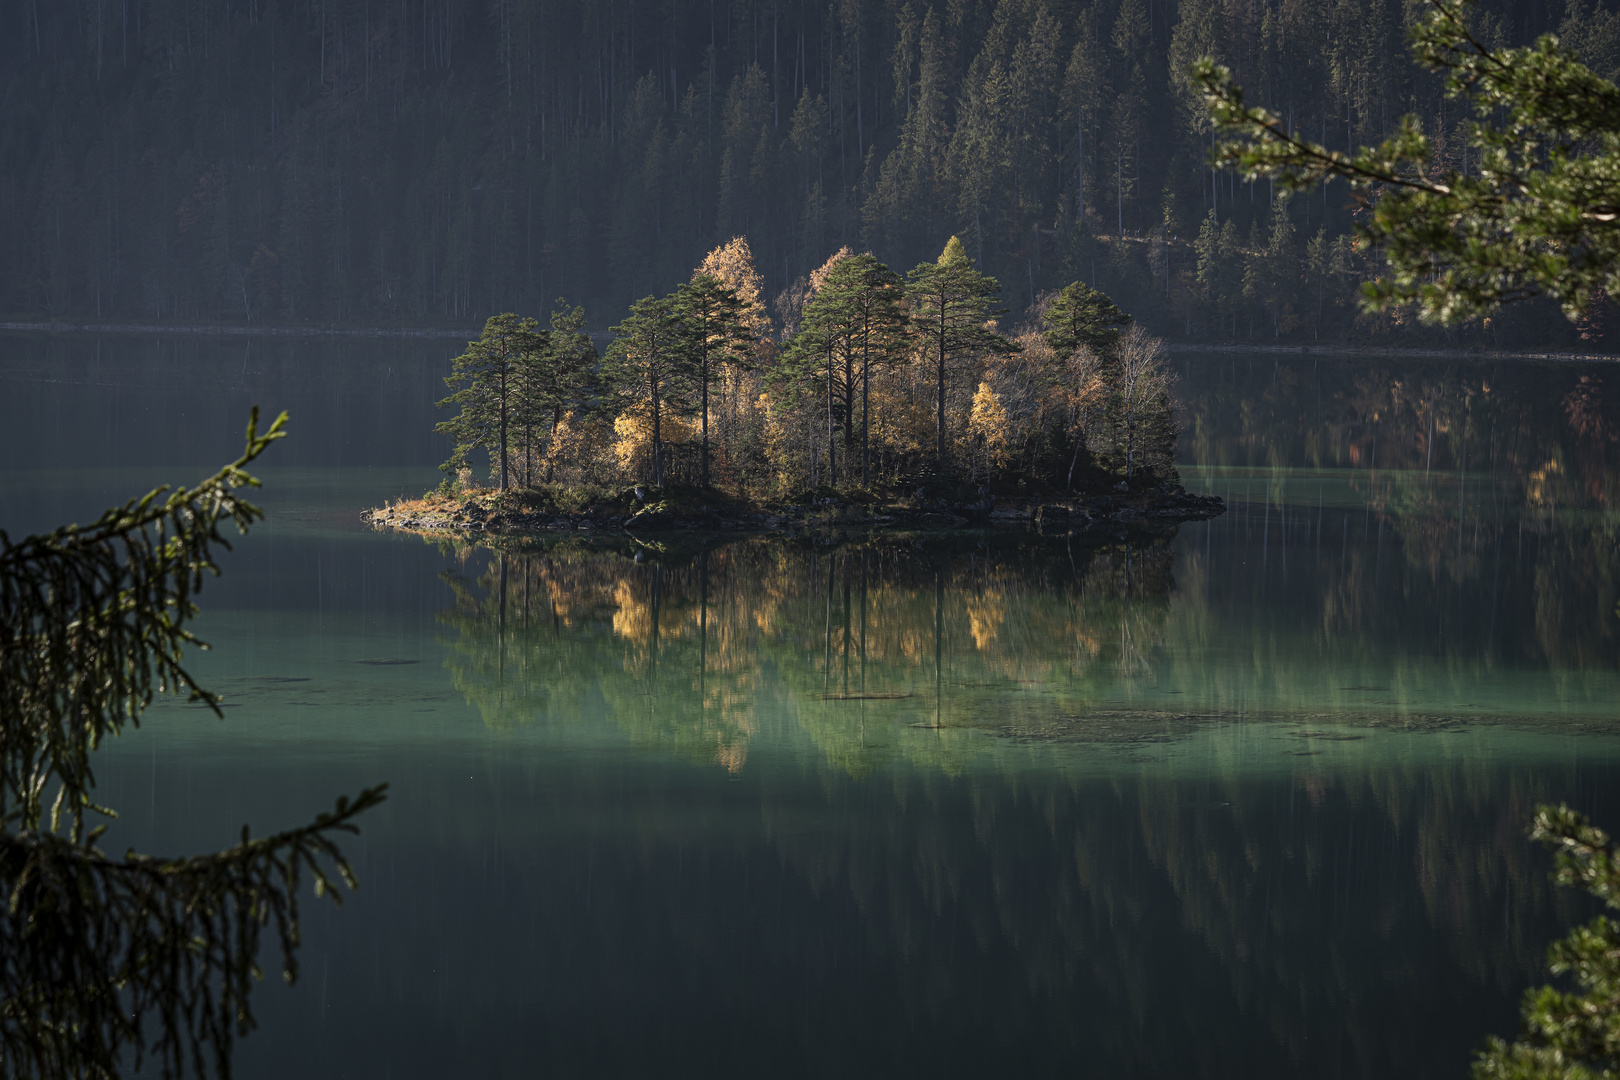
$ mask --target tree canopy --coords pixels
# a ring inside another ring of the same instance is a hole
[[[1120,328],[1130,322],[1130,316],[1121,310],[1110,298],[1084,283],[1076,281],[1067,286],[1054,297],[1042,316],[1045,340],[1059,355],[1067,355],[1083,345],[1099,355],[1106,355],[1112,351],[1118,340]]]
[[[1173,481],[1174,411],[1161,341],[1134,325],[1107,295],[1077,281],[1037,304],[1011,335],[1000,328],[997,281],[977,270],[960,239],[952,236],[936,261],[915,268],[906,280],[871,253],[842,248],[796,285],[782,311],[783,341],[755,337],[749,303],[733,283],[758,280],[741,238],[715,249],[688,281],[661,298],[648,296],[632,305],[602,363],[582,332],[582,310],[554,312],[550,332],[512,314],[495,318],[452,376],[469,384],[443,405],[462,404],[462,415],[439,427],[459,437],[453,467],[462,468],[471,445],[491,447],[492,479],[501,484],[503,460],[523,465],[517,479],[527,489],[559,483],[570,489],[545,496],[575,499],[578,487],[651,482],[766,497],[855,482],[870,491],[898,485],[981,483],[1073,491],[1147,476]]]

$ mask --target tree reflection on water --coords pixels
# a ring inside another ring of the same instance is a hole
[[[448,662],[457,686],[494,726],[595,714],[598,698],[638,745],[658,745],[740,770],[763,711],[786,710],[834,762],[859,775],[900,754],[951,765],[984,730],[1034,732],[1050,728],[1055,716],[1075,724],[1098,688],[1150,668],[1172,594],[1171,549],[1164,536],[1090,546],[1030,535],[1013,540],[884,538],[832,547],[751,540],[658,553],[569,541],[523,545],[465,556],[472,573],[446,575],[457,600],[439,618],[454,631]],[[928,728],[933,738],[896,740],[895,731]]]

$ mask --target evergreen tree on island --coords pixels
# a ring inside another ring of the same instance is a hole
[[[653,484],[663,485],[662,418],[664,410],[673,407],[678,411],[685,411],[695,368],[691,328],[677,302],[677,295],[661,298],[647,297],[633,303],[628,318],[610,329],[617,336],[607,353],[603,372],[614,391],[629,408],[647,408],[653,427]]]
[[[996,352],[1007,353],[1018,351],[1018,345],[1000,336],[986,324],[1006,311],[994,306],[1000,293],[1000,283],[975,269],[961,241],[953,234],[936,262],[920,264],[909,273],[906,294],[911,306],[912,325],[934,370],[936,385],[936,463],[942,474],[946,467],[946,399],[948,376],[953,364],[970,356]]]
[[[453,473],[467,465],[467,452],[482,446],[497,463],[500,491],[507,491],[511,431],[527,410],[519,407],[540,404],[551,389],[536,368],[549,343],[547,333],[539,329],[537,320],[506,313],[489,317],[479,339],[470,343],[467,351],[452,360],[452,373],[444,381],[457,392],[437,403],[439,408],[459,407],[458,415],[437,425],[435,430],[450,435],[454,442],[453,453],[440,469]]]
[[[822,280],[821,286],[806,305],[803,320],[842,353],[844,359],[841,386],[844,397],[846,473],[852,456],[854,400],[857,385],[860,393],[861,484],[870,484],[870,385],[873,368],[902,360],[912,343],[900,276],[868,252],[839,258]]]
[[[736,290],[714,275],[699,270],[688,283],[679,289],[675,298],[675,311],[684,324],[689,339],[687,346],[692,377],[697,383],[699,412],[701,425],[701,486],[707,490],[710,484],[709,398],[711,384],[721,363],[747,364],[749,360],[748,348],[757,340],[749,327],[748,310]]]
[[[1101,358],[1110,356],[1117,345],[1121,328],[1131,323],[1131,316],[1122,311],[1107,295],[1077,280],[1065,287],[1053,300],[1042,316],[1045,340],[1059,356],[1067,357],[1082,345]]]

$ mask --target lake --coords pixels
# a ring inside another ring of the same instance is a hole
[[[262,1027],[237,1048],[240,1077],[1031,1075],[1154,1077],[1460,1077],[1487,1033],[1510,1034],[1549,941],[1595,907],[1546,881],[1551,860],[1524,836],[1536,803],[1563,800],[1617,828],[1617,485],[1611,464],[1620,427],[1603,365],[1177,354],[1187,424],[1178,460],[1188,489],[1222,494],[1230,513],[1160,534],[1042,535],[1011,530],[892,535],[845,543],[681,536],[647,548],[625,537],[551,536],[485,550],[371,530],[360,510],[435,485],[448,447],[431,430],[455,341],[0,335],[0,525],[14,535],[88,517],[157,483],[197,479],[237,454],[249,405],[292,412],[291,433],[258,467],[269,516],[203,591],[197,675],[226,696],[225,718],[169,701],[99,756],[100,800],[122,811],[108,844],[164,853],[222,848],[250,821],[260,833],[302,822],[343,794],[386,779],[392,795],[347,845],[363,883],[341,908],[306,901],[302,980],[291,991],[270,978],[253,999]]]

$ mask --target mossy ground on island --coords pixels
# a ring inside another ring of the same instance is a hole
[[[1208,519],[1225,512],[1220,497],[1191,494],[1175,482],[1158,482],[1132,490],[1046,496],[1000,495],[978,486],[920,483],[906,491],[876,492],[824,489],[792,502],[758,502],[711,488],[635,485],[616,490],[569,487],[429,493],[421,498],[391,502],[361,515],[372,524],[419,532],[516,534],[580,530],[637,531],[787,532],[846,527],[863,528],[942,529],[993,526],[1037,528],[1043,531],[1067,531]]]

